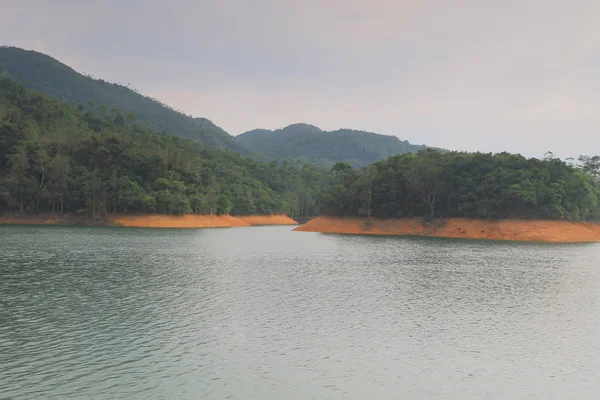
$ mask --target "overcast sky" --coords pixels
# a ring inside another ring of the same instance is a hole
[[[562,157],[600,153],[600,0],[317,0],[196,0],[112,0],[90,2],[81,0],[0,0],[0,43],[45,52],[77,70],[111,81],[128,84],[189,114],[209,118],[233,135],[255,128],[275,129],[297,122],[309,122],[324,129],[351,128],[396,135],[408,141],[459,150],[506,151],[541,157],[547,149]]]

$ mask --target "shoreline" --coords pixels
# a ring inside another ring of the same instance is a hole
[[[244,227],[260,225],[298,225],[298,223],[283,214],[242,216],[220,215],[197,215],[189,214],[182,216],[171,216],[159,214],[112,214],[93,220],[86,215],[80,215],[72,213],[44,213],[28,214],[14,213],[10,214],[0,215],[0,225],[53,225],[76,226],[109,226],[155,228],[185,228],[190,229],[209,228]]]
[[[294,231],[347,234],[370,235],[417,236],[490,240],[559,243],[583,243],[600,242],[600,223],[590,222],[574,222],[554,220],[529,220],[509,219],[493,220],[458,218],[437,219],[426,223],[417,218],[383,219],[352,217],[330,217],[320,216],[294,229]]]

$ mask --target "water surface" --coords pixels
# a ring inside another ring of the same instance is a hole
[[[413,238],[349,236],[291,232],[291,226],[193,230],[164,230],[112,228],[0,226],[0,398],[195,399],[397,399],[479,399],[483,398],[600,399],[600,245],[558,245]]]

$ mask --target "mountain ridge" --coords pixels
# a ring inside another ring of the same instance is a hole
[[[270,158],[299,159],[330,166],[336,162],[347,162],[355,167],[362,167],[393,155],[419,151],[428,147],[424,145],[415,145],[396,136],[346,128],[329,131],[323,130],[313,125],[305,123],[296,123],[274,130],[264,129],[254,129],[238,135],[236,139],[251,150],[261,153]]]
[[[51,56],[32,50],[27,50],[3,45],[0,49],[0,65],[6,68],[6,74],[17,82],[35,91],[40,91],[63,102],[71,102],[87,108],[98,108],[119,109],[123,114],[134,113],[137,122],[159,132],[164,132],[198,141],[212,148],[227,149],[247,155],[248,151],[237,143],[234,137],[208,119],[201,117],[193,117],[177,110],[158,100],[142,94],[136,90],[117,83],[112,83],[82,74]]]
[[[4,75],[35,91],[40,91],[62,102],[76,103],[83,110],[98,112],[145,126],[157,132],[162,132],[194,140],[212,148],[232,151],[247,156],[251,155],[264,161],[275,159],[293,160],[300,164],[314,163],[323,166],[330,166],[337,162],[347,162],[356,167],[361,167],[393,155],[414,152],[427,147],[423,145],[414,145],[395,136],[351,129],[341,129],[327,131],[308,123],[295,123],[276,130],[255,129],[233,136],[207,118],[191,116],[175,109],[157,99],[142,94],[136,90],[118,83],[112,83],[80,73],[71,67],[48,55],[35,51],[0,45],[0,67],[6,67]]]

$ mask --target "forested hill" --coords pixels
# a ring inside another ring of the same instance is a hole
[[[396,137],[361,131],[345,129],[328,132],[307,124],[296,124],[274,131],[256,129],[234,137],[207,119],[193,117],[177,111],[155,99],[147,97],[126,86],[83,75],[57,60],[42,53],[4,46],[0,48],[0,73],[0,77],[10,78],[34,91],[40,91],[61,101],[78,105],[80,111],[111,115],[113,119],[118,117],[129,122],[148,127],[156,132],[163,132],[194,140],[215,149],[227,149],[243,155],[254,153],[262,160],[275,159],[286,159],[302,165],[312,163],[329,167],[338,161],[347,162],[356,167],[364,166],[392,155],[415,152],[426,147],[411,144]]]
[[[236,140],[253,151],[271,158],[296,159],[301,162],[311,162],[331,167],[335,162],[346,162],[355,167],[365,166],[393,155],[419,151],[427,146],[411,144],[396,137],[361,131],[346,129],[342,129],[334,131],[323,131],[315,126],[307,124],[294,124],[275,131],[260,129],[253,130],[237,136]]]
[[[232,136],[205,118],[194,118],[177,111],[154,99],[145,96],[125,86],[82,75],[66,65],[47,55],[38,52],[25,50],[13,47],[0,47],[0,68],[5,67],[4,77],[9,77],[35,91],[40,91],[61,101],[74,103],[82,106],[87,110],[91,109],[98,112],[121,113],[125,118],[129,118],[158,132],[164,132],[198,141],[213,148],[227,149],[244,154],[248,151],[235,140]]]
[[[339,184],[321,196],[318,203],[323,214],[338,216],[374,216],[382,218],[411,217],[460,217],[494,219],[500,218],[537,219],[565,219],[573,221],[600,219],[600,157],[580,156],[580,166],[570,165],[549,154],[543,160],[505,153],[493,154],[450,152],[443,153],[428,149],[417,153],[394,156],[360,170],[354,170],[346,163],[336,163],[332,169],[338,177]]]
[[[306,218],[316,213],[315,200],[318,193],[333,183],[331,172],[310,166],[299,168],[275,162],[262,163],[227,150],[211,149],[188,139],[154,132],[130,119],[94,108],[82,109],[28,89],[10,79],[0,79],[0,212],[13,210],[22,212],[55,211],[87,212],[92,218],[111,212],[153,212],[171,214],[267,214],[284,212],[292,217]]]
[[[262,163],[227,150],[212,149],[192,140],[155,132],[120,115],[96,109],[82,109],[30,90],[10,79],[0,79],[0,211],[69,211],[87,213],[93,217],[111,212],[155,212],[171,214],[265,214],[285,212],[292,217],[305,218],[317,214],[390,217],[539,218],[545,219],[600,220],[600,157],[580,157],[580,166],[570,165],[550,155],[542,160],[504,153],[492,154],[445,152],[428,149],[412,154],[396,155],[360,169],[353,169],[349,163],[338,162],[328,171],[308,164],[300,168],[286,162]],[[303,129],[317,129],[304,125]]]

